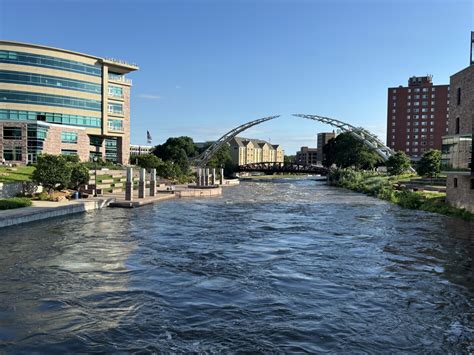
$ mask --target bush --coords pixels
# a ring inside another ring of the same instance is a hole
[[[27,207],[32,205],[32,201],[30,199],[22,197],[13,197],[15,198],[1,199],[0,200],[0,210],[14,209],[23,207]]]
[[[410,158],[403,152],[400,151],[394,154],[395,155],[390,156],[386,163],[387,171],[390,175],[400,175],[407,171],[411,166]]]
[[[397,203],[402,207],[410,209],[419,209],[424,202],[424,197],[421,195],[415,192],[407,191],[402,191],[398,193],[397,198],[398,202]]]

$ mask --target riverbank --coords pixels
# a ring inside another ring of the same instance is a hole
[[[260,180],[279,179],[299,179],[304,178],[310,176],[306,174],[283,174],[281,175],[256,175],[239,177],[239,180],[246,181],[256,181]]]
[[[382,199],[398,205],[404,208],[422,210],[461,218],[468,221],[474,220],[474,215],[468,211],[451,206],[446,201],[446,194],[442,192],[425,191],[421,187],[417,192],[404,187],[406,183],[412,175],[389,176],[376,173],[356,171],[348,169],[330,172],[329,181],[332,185],[348,189]]]

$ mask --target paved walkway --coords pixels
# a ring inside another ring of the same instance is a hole
[[[106,197],[109,198],[114,198],[114,201],[109,204],[110,207],[132,208],[154,203],[164,200],[172,199],[178,197],[174,194],[169,192],[157,192],[155,196],[147,196],[141,199],[138,198],[138,191],[134,191],[133,197],[133,201],[126,201],[125,198],[124,193],[116,194],[107,194]]]

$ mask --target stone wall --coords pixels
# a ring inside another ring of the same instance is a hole
[[[447,180],[446,188],[447,192],[447,201],[452,205],[459,208],[463,208],[473,213],[474,213],[474,190],[472,184],[474,184],[474,177],[466,175],[452,173],[448,175]],[[455,187],[455,179],[457,179],[457,187]]]

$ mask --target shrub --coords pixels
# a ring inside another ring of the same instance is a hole
[[[387,171],[390,175],[398,175],[402,174],[409,169],[411,165],[410,158],[403,152],[400,151],[394,154],[395,155],[390,156],[386,163]]]
[[[15,198],[1,199],[0,200],[0,210],[14,209],[23,207],[27,207],[32,205],[32,201],[30,199],[22,197],[13,197]]]
[[[398,193],[397,197],[398,201],[397,203],[402,207],[410,209],[419,209],[423,203],[424,201],[424,197],[419,194],[415,192],[407,191],[402,191]]]

